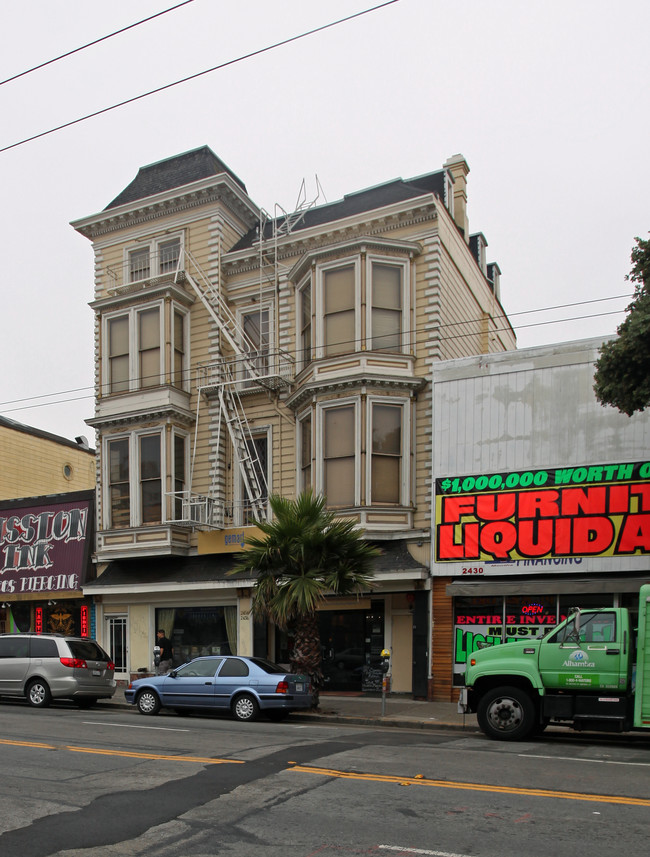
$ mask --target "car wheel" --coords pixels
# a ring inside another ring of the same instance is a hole
[[[27,686],[27,699],[30,705],[34,707],[44,708],[50,705],[52,698],[48,684],[44,681],[40,679],[35,679]]]
[[[236,697],[231,706],[231,710],[234,717],[240,721],[254,721],[259,715],[259,706],[255,697],[250,694],[244,693]]]
[[[136,702],[137,707],[141,714],[149,715],[153,715],[157,714],[161,707],[160,701],[156,693],[150,690],[144,690],[139,693]]]
[[[525,691],[515,687],[504,686],[495,688],[489,691],[480,699],[477,709],[477,719],[479,727],[490,738],[513,741],[525,738],[532,732],[535,724],[535,709],[532,699]]]

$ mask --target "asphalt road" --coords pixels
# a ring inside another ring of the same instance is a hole
[[[234,857],[313,857],[317,855],[429,855],[463,857],[546,857],[550,854],[598,857],[623,852],[626,857],[647,856],[650,812],[650,742],[616,736],[596,742],[562,737],[511,744],[491,742],[479,734],[302,723],[239,723],[223,716],[178,716],[170,713],[147,719],[132,711],[82,711],[61,704],[40,712],[20,703],[0,704],[0,746],[3,776],[0,781],[0,856],[5,857],[80,857],[227,855]]]

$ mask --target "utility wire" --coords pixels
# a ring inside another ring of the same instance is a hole
[[[0,81],[0,86],[4,85],[61,60],[127,31],[164,15],[194,1],[195,0],[185,0],[183,2],[124,27],[90,42],[37,65],[33,67],[18,73],[4,80]]]
[[[94,398],[94,386],[79,388],[0,402],[1,413],[9,413]],[[579,321],[619,314],[625,310],[614,310],[614,311],[535,322],[517,326],[517,330],[544,326],[554,324]],[[469,319],[463,321],[453,322],[437,328],[442,331],[442,338],[445,342],[477,335],[477,331],[461,332],[446,335],[447,328],[470,324],[477,324],[479,319]],[[523,311],[515,315],[524,315],[581,305],[618,299],[629,295],[615,296],[585,301],[533,310]],[[36,399],[43,399],[55,396],[66,396],[71,393],[83,392],[86,390],[91,391],[86,395],[78,396],[33,404],[20,404],[24,402],[32,402]],[[510,325],[492,329],[488,333],[495,333],[506,332],[510,330]],[[421,345],[428,341],[428,338],[417,336],[413,343]],[[188,380],[195,371],[195,367],[191,367],[185,373]],[[423,333],[422,327],[406,332],[419,334]],[[301,349],[296,349],[292,356],[296,357],[301,353]],[[346,343],[341,342],[335,344],[356,344],[357,340]],[[4,405],[20,405],[20,407],[5,408]],[[508,318],[504,315],[495,318]]]
[[[6,146],[0,148],[0,153],[4,152],[90,119],[164,91],[224,68],[271,51],[279,47],[286,45],[368,14],[400,1],[398,0],[387,0],[383,3],[287,38],[265,47],[248,53],[210,68],[154,89],[62,124]]]

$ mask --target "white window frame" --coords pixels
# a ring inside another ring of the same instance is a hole
[[[132,284],[142,282],[164,276],[169,276],[172,271],[160,272],[160,246],[179,240],[179,254],[182,259],[184,248],[184,231],[156,236],[157,237],[135,242],[125,247],[123,260],[124,284]],[[131,279],[131,255],[135,252],[141,252],[148,249],[149,269],[148,276],[138,279]],[[153,266],[154,260],[156,264],[155,270]]]
[[[315,346],[316,328],[315,295],[316,294],[315,285],[316,276],[312,276],[312,270],[300,281],[295,291],[296,300],[295,305],[296,331],[296,371],[300,372],[312,363],[316,354]],[[311,329],[310,357],[308,361],[304,359],[304,350],[302,340],[302,310],[303,292],[309,285],[311,293],[310,321]]]
[[[166,497],[165,492],[166,480],[168,472],[164,425],[117,434],[105,436],[102,440],[102,456],[103,460],[102,473],[102,511],[103,529],[112,529],[111,520],[110,489],[110,471],[109,444],[116,441],[128,439],[129,463],[129,471],[130,527],[155,526],[155,523],[142,524],[142,506],[140,493],[140,437],[158,435],[160,440],[161,494],[161,525],[167,521]]]
[[[182,438],[184,443],[184,474],[183,491],[188,492],[190,483],[190,435],[186,432],[173,427],[171,434],[171,445],[170,452],[169,475],[172,494],[176,492],[176,468],[175,445],[176,438]],[[171,518],[176,521],[175,497],[171,497]],[[167,509],[167,505],[165,501],[164,511],[166,517]],[[166,478],[166,473],[163,477]],[[166,501],[165,493],[164,497]]]
[[[272,301],[264,301],[260,303],[252,303],[240,306],[236,311],[237,324],[240,332],[239,337],[240,343],[243,347],[244,317],[246,316],[268,312],[268,341],[266,349],[261,348],[257,351],[261,358],[266,350],[266,355],[268,372],[271,372],[272,354],[274,350],[274,305]],[[255,383],[254,379],[251,379],[249,371],[242,362],[236,368],[237,377],[243,380],[247,380],[251,386]]]
[[[135,391],[143,392],[166,383],[165,363],[167,346],[165,337],[166,311],[165,301],[160,300],[121,309],[102,315],[102,385],[103,395],[122,395]],[[139,333],[138,314],[157,308],[159,312],[159,368],[159,384],[144,387],[139,381]],[[128,380],[128,389],[111,393],[110,348],[110,337],[109,333],[111,320],[126,317],[128,318],[129,363]],[[182,373],[182,386],[177,388],[188,392],[191,380],[189,376],[190,356],[190,313],[180,304],[172,300],[169,306],[171,329],[170,384],[174,374],[174,352],[173,331],[174,315],[177,313],[183,316],[184,351]]]
[[[267,499],[273,491],[272,485],[273,463],[273,446],[272,425],[256,426],[250,430],[250,439],[265,437],[267,442],[267,470],[266,474],[267,490]],[[237,478],[233,480],[234,484],[234,498],[237,509],[242,510],[245,499],[245,494],[243,480],[239,466],[239,462],[233,459],[233,467],[237,468]],[[233,449],[233,457],[235,453]]]
[[[409,505],[410,493],[410,447],[411,441],[410,400],[402,398],[378,396],[369,396],[366,401],[366,454],[365,493],[368,506],[374,506],[401,507]],[[401,444],[400,493],[399,500],[397,504],[379,502],[375,504],[372,497],[372,443],[373,409],[374,404],[400,407],[402,412],[401,417]]]
[[[171,351],[170,358],[170,385],[187,392],[190,388],[191,380],[189,370],[191,365],[190,358],[190,315],[189,311],[176,302],[172,301],[170,305],[170,321],[171,325],[170,346]],[[184,340],[183,363],[181,370],[181,385],[178,386],[173,383],[175,370],[174,365],[175,352],[174,333],[174,318],[177,313],[183,317],[183,336]],[[162,362],[164,367],[165,356],[163,352]]]
[[[308,408],[297,415],[296,420],[296,475],[297,493],[303,492],[306,488],[303,477],[302,458],[302,443],[304,428],[304,423],[306,419],[310,419],[310,431],[311,435],[310,442],[311,491],[316,492],[315,472],[316,468],[315,457],[315,415],[312,409]]]
[[[316,359],[334,359],[345,356],[345,354],[333,355],[327,355],[325,341],[324,288],[324,274],[337,268],[354,267],[354,341],[348,353],[352,353],[361,350],[361,262],[359,253],[355,255],[337,259],[330,262],[317,265],[315,278],[316,282],[316,340],[312,344],[312,351]],[[312,286],[312,308],[314,304],[314,290]]]
[[[410,342],[410,283],[411,269],[410,262],[401,258],[380,254],[368,254],[366,258],[366,346],[368,351],[372,350],[373,335],[372,324],[373,294],[373,283],[372,270],[374,264],[382,265],[401,269],[401,296],[402,300],[401,315],[401,328],[400,347],[399,351],[385,350],[384,353],[403,353],[408,350]],[[376,350],[381,352],[381,348]]]
[[[324,495],[324,415],[327,410],[348,406],[354,406],[354,499],[353,506],[359,506],[361,498],[361,476],[360,472],[361,462],[360,397],[349,397],[316,404],[315,448],[316,452],[315,459],[315,471],[312,475],[313,482],[318,492]]]

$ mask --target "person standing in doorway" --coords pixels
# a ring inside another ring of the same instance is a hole
[[[170,671],[172,667],[173,655],[173,650],[171,642],[166,636],[163,629],[159,629],[157,632],[157,639],[156,644],[160,649],[160,662],[156,667],[156,675],[164,675]]]

